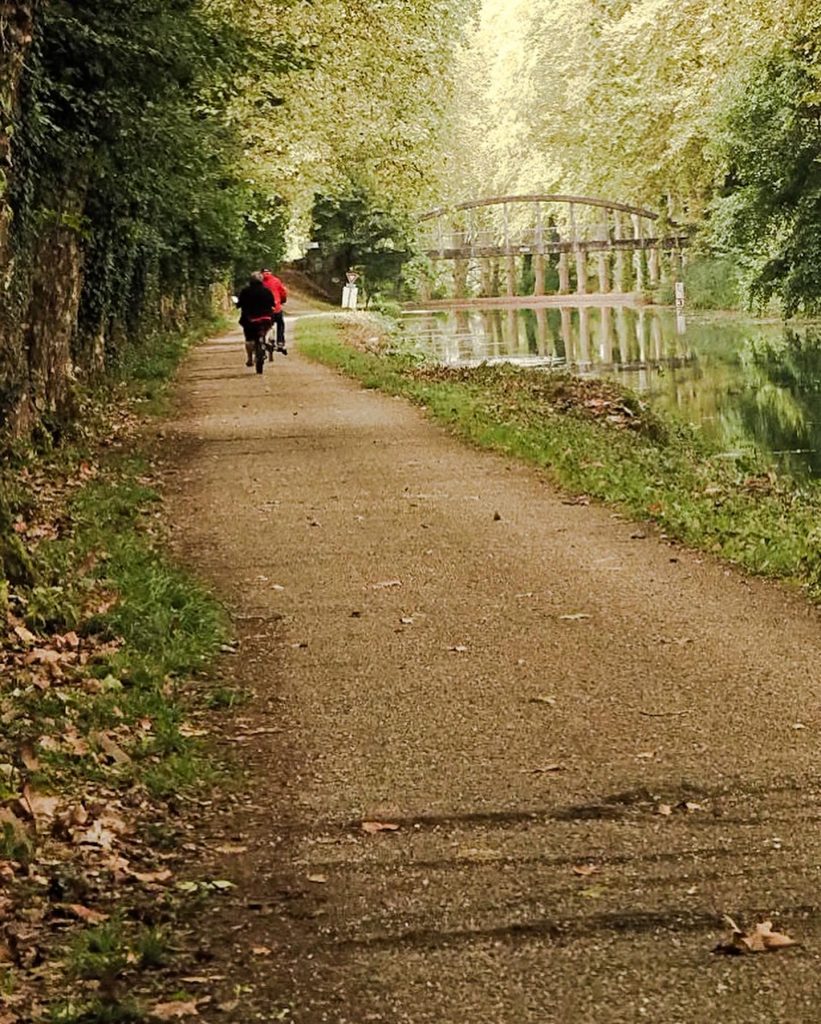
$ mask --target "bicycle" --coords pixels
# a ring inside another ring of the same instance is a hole
[[[254,352],[253,356],[255,368],[257,374],[262,374],[268,353],[267,336],[271,326],[271,322],[263,322],[258,325],[254,342]]]

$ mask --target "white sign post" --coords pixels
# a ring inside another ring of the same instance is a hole
[[[342,309],[357,310],[358,291],[357,282],[359,275],[353,271],[346,274],[347,282],[343,289]]]

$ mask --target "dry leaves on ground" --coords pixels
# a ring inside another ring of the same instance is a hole
[[[772,931],[772,921],[767,920],[756,924],[751,930],[745,932],[729,917],[725,916],[724,920],[732,930],[731,937],[715,947],[714,952],[729,955],[744,955],[749,953],[772,952],[799,944],[786,934]]]
[[[376,834],[386,832],[395,832],[400,830],[400,825],[393,823],[374,821],[363,821],[361,825],[362,831],[369,834]]]
[[[162,1021],[176,1020],[191,1016],[199,1016],[195,1000],[185,1001],[178,1000],[169,1002],[156,1004],[151,1010],[151,1015],[156,1018]]]
[[[559,763],[551,763],[544,765],[526,769],[522,769],[522,774],[551,774],[561,772],[565,770],[565,766]]]

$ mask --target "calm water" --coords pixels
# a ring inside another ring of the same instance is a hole
[[[444,364],[465,365],[501,361],[544,367],[567,367],[583,375],[614,377],[639,392],[654,406],[697,424],[730,454],[755,447],[771,456],[774,463],[798,475],[821,476],[821,332],[789,332],[781,324],[757,323],[725,315],[678,318],[674,312],[642,309],[590,307],[586,308],[453,311],[407,315],[405,330],[418,346]]]

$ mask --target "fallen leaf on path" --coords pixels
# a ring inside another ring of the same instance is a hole
[[[580,877],[587,877],[600,871],[598,866],[591,864],[586,864],[584,865],[579,865],[573,866],[572,870],[574,874]]]
[[[25,812],[29,813],[35,822],[37,829],[47,828],[55,816],[60,803],[60,798],[39,793],[33,790],[28,785],[23,788],[22,798],[20,802]]]
[[[149,872],[129,871],[130,876],[143,884],[161,883],[167,881],[172,877],[172,873],[170,869],[164,869],[159,871]]]
[[[458,653],[464,653],[468,651],[468,646],[461,644],[449,646],[448,651]]]
[[[375,834],[385,832],[395,832],[400,830],[400,825],[393,823],[374,821],[363,821],[361,825],[361,830],[369,834]]]
[[[175,1001],[156,1004],[150,1011],[151,1015],[160,1020],[165,1021],[184,1018],[190,1016],[198,1016],[198,1012],[195,1000],[189,1001]]]
[[[772,922],[768,920],[755,925],[751,931],[743,932],[730,917],[725,916],[725,921],[732,930],[732,936],[725,942],[721,943],[715,947],[714,952],[730,955],[741,955],[749,953],[770,952],[799,944],[786,934],[772,931]]]
[[[265,946],[255,946],[250,950],[254,956],[265,957],[272,955],[272,951],[269,947]]]
[[[34,747],[31,743],[25,742],[20,746],[20,759],[24,766],[28,771],[35,772],[40,770],[40,762]]]
[[[36,636],[24,626],[18,625],[14,627],[14,632],[20,641],[26,644],[32,644],[36,642]]]
[[[687,814],[694,813],[698,811],[703,811],[706,809],[702,805],[692,801],[681,801],[674,805],[663,803],[659,804],[657,808],[657,813],[663,816],[670,816],[675,813],[683,813]]]
[[[57,908],[88,924],[95,925],[100,924],[109,919],[109,915],[85,906],[81,904],[57,904]]]
[[[198,728],[189,723],[182,723],[179,728],[180,735],[186,738],[197,738],[209,735],[208,730]]]
[[[307,881],[314,884],[323,884],[327,883],[328,879],[326,875],[322,874],[315,874],[307,876]]]
[[[74,832],[72,837],[76,845],[86,845],[98,847],[105,850],[110,850],[117,837],[115,833],[110,829],[105,827],[101,820],[97,820],[87,829]]]
[[[131,758],[113,738],[110,733],[104,732],[92,733],[90,737],[93,743],[98,746],[104,755],[110,759],[113,764],[119,765],[123,765],[131,762]]]

